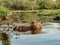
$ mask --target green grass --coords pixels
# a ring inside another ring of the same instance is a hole
[[[57,10],[44,10],[44,9],[43,10],[13,10],[11,11],[12,13],[16,13],[15,15],[20,15],[20,14],[17,14],[17,13],[23,12],[24,13],[25,12],[26,14],[23,15],[26,15],[24,18],[24,20],[26,19],[26,20],[31,20],[32,21],[32,20],[35,20],[34,17],[36,17],[37,18],[37,21],[39,19],[39,20],[42,20],[44,23],[45,21],[50,21],[50,22],[53,21],[53,18],[55,18],[56,16],[60,16],[60,9]],[[30,14],[32,13],[35,12],[37,16],[35,16],[33,14]],[[21,18],[21,19],[23,19],[23,17],[21,17],[19,19]],[[27,14],[27,11],[29,14]],[[27,15],[30,15],[30,16],[27,16]],[[12,17],[13,18],[13,16]],[[13,15],[14,15],[14,14]],[[33,16],[32,15],[33,15]],[[34,16],[34,17],[33,16]],[[13,19],[14,20],[14,19]]]

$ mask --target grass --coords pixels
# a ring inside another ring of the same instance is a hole
[[[60,13],[60,9],[54,10],[48,10],[44,9],[46,10],[42,9],[44,10],[13,10],[10,12],[41,12],[42,11],[47,12],[51,12],[54,11],[52,12],[59,11]]]

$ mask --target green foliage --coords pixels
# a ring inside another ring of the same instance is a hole
[[[0,9],[0,18],[3,20],[7,19],[5,18],[9,11],[7,8],[1,6]]]
[[[45,9],[45,4],[47,4],[43,1],[42,0],[39,4],[39,9]]]
[[[16,2],[12,4],[10,8],[13,10],[24,10],[24,7],[22,3],[20,2]]]
[[[3,6],[11,10],[11,9],[14,10],[30,10],[43,9],[60,9],[60,0],[52,1],[54,0],[48,0],[50,1],[46,0],[22,0],[24,1],[20,0],[5,0],[7,1],[3,0],[1,1],[0,2],[0,6]]]
[[[35,21],[33,20],[37,21],[36,20],[49,21],[53,21],[53,18],[57,16],[60,16],[60,10],[35,10],[31,11],[27,10],[28,11],[23,11],[19,10],[21,11],[15,11],[15,14],[12,14],[11,19],[16,20],[24,20]],[[31,14],[34,12],[38,12],[35,14]],[[19,13],[22,12],[21,14]],[[27,13],[30,12],[32,13]],[[14,11],[13,10],[13,12],[14,12]],[[15,15],[15,16],[14,17],[14,15]]]
[[[9,11],[8,9],[10,9],[10,10],[24,10],[24,11],[27,10],[27,13],[29,10],[38,10],[39,9],[39,11],[36,11],[39,14],[36,16],[36,15],[32,15],[32,14],[24,14],[24,13],[21,15],[20,14],[16,14],[16,15],[14,14],[15,16],[13,16],[11,18],[13,18],[15,21],[17,18],[18,20],[27,20],[27,19],[31,21],[31,20],[37,20],[40,19],[41,20],[49,21],[52,20],[54,17],[56,17],[56,16],[60,16],[60,10],[54,10],[54,9],[60,9],[60,0],[53,1],[53,0],[24,0],[22,1],[22,0],[6,0],[6,1],[4,0],[3,1],[0,1],[0,5],[1,7],[0,7],[0,17],[5,17]],[[48,10],[41,10],[41,9],[48,9]],[[16,16],[16,15],[19,15],[19,16]],[[21,13],[22,11],[20,11]],[[5,7],[7,7],[5,8]],[[53,9],[51,10],[51,9]],[[19,11],[18,11],[19,12]]]
[[[53,21],[53,18],[57,16],[60,16],[60,10],[40,10],[38,14],[39,19],[43,21]]]
[[[56,9],[60,9],[60,3],[57,3],[56,5]]]
[[[16,20],[27,20],[31,21],[38,20],[38,18],[37,13],[33,13],[33,11],[31,12],[32,11],[28,11],[24,12],[26,11],[20,11],[22,12],[16,11],[17,12],[13,13],[15,11],[13,11],[11,17],[11,19]],[[18,14],[17,15],[17,13],[18,13]]]
[[[13,4],[13,2],[9,1],[4,1],[4,7],[8,8],[9,10]]]

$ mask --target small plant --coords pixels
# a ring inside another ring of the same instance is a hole
[[[3,33],[2,34],[2,45],[10,45],[10,39],[8,35],[9,34]]]
[[[0,9],[0,17],[3,21],[6,20],[7,13],[10,11],[6,8],[1,6]]]

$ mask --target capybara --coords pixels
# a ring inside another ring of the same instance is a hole
[[[18,26],[14,27],[14,29],[12,30],[22,32],[31,31],[31,34],[40,34],[42,30],[42,26],[41,22],[32,22],[30,26]]]

